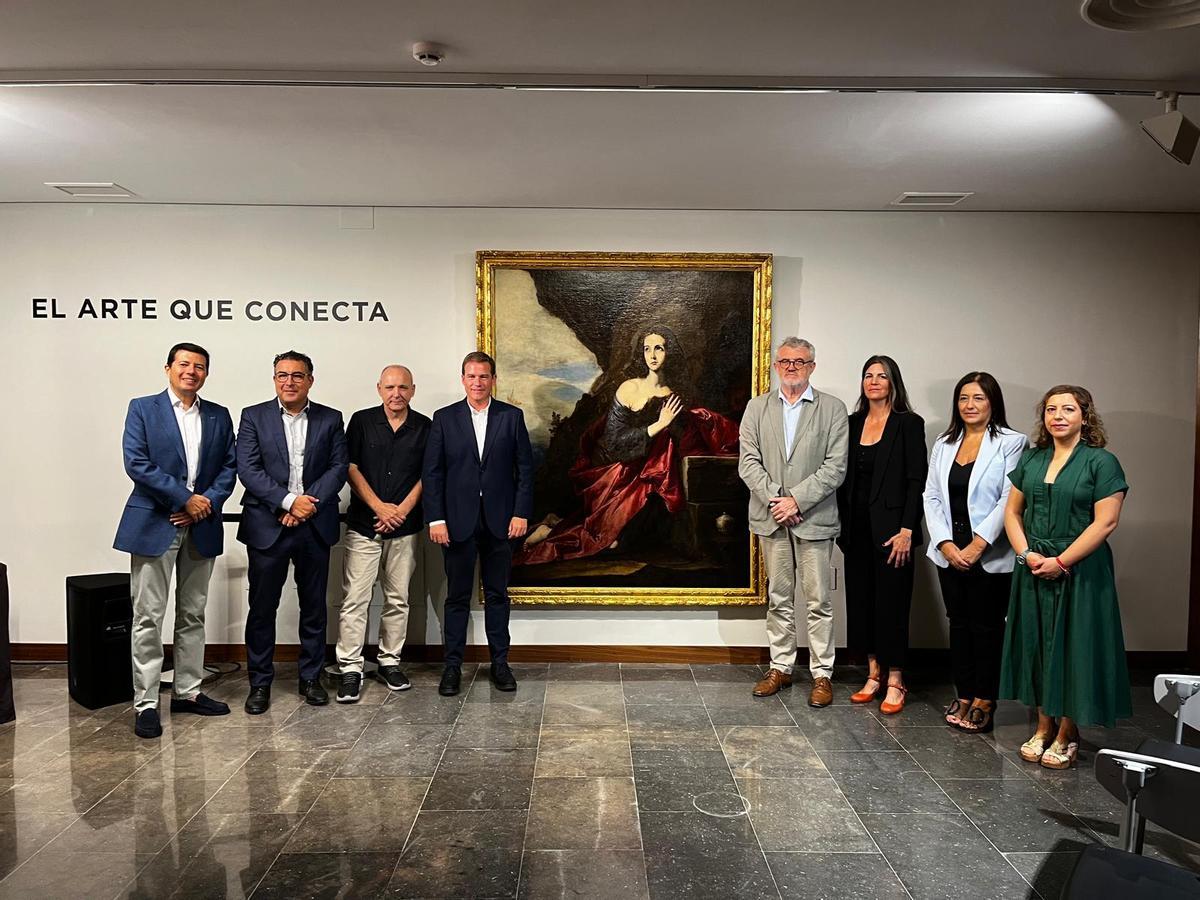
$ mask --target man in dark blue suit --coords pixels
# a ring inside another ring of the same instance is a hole
[[[326,647],[326,595],[330,548],[339,538],[339,492],[347,480],[348,456],[341,412],[309,401],[308,394],[314,381],[312,360],[305,354],[290,350],[274,358],[275,399],[242,410],[237,447],[238,475],[246,490],[238,539],[248,546],[249,608],[246,621],[246,644],[250,690],[244,709],[253,716],[269,709],[278,604],[290,564],[294,565],[300,612],[299,692],[311,706],[328,704],[328,694],[319,681]]]
[[[431,540],[443,547],[447,584],[444,618],[444,670],[438,693],[447,696],[459,693],[476,559],[480,564],[484,598],[485,627],[491,659],[491,679],[499,690],[514,691],[517,684],[507,661],[510,643],[508,586],[512,554],[511,541],[525,536],[532,507],[532,450],[522,410],[491,397],[496,378],[495,361],[485,352],[468,353],[461,368],[465,399],[438,410],[432,420],[423,466],[424,506]]]
[[[227,408],[197,396],[208,375],[209,355],[201,346],[181,342],[170,349],[165,369],[170,387],[159,394],[133,399],[129,405],[123,436],[124,467],[135,484],[118,525],[114,549],[130,553],[133,602],[132,653],[136,734],[150,739],[162,735],[158,703],[163,654],[162,628],[173,571],[176,578],[176,616],[173,641],[175,674],[171,711],[211,715],[229,714],[228,706],[201,693],[205,639],[204,620],[208,586],[216,557],[223,552],[222,506],[235,486],[235,454],[232,422]]]

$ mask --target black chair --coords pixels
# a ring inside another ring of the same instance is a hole
[[[1153,739],[1143,742],[1135,753],[1104,749],[1097,754],[1095,766],[1097,780],[1113,795],[1127,804],[1120,832],[1123,849],[1094,845],[1082,852],[1061,894],[1064,900],[1180,900],[1200,897],[1200,874],[1142,856],[1146,819],[1190,841],[1200,838],[1200,750]]]

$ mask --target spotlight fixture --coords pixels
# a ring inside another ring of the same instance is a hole
[[[1156,99],[1165,101],[1165,113],[1140,121],[1141,127],[1157,144],[1173,158],[1184,165],[1190,165],[1200,137],[1200,128],[1177,109],[1178,97],[1177,92],[1159,91],[1155,95]]]
[[[1104,29],[1142,33],[1162,30],[1179,29],[1200,24],[1200,0],[1083,0],[1080,11],[1082,18],[1091,25]]]
[[[434,67],[440,64],[445,57],[444,48],[437,44],[430,42],[418,42],[413,45],[412,50],[413,59],[425,66]]]

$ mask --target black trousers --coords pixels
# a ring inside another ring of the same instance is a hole
[[[485,631],[493,664],[506,663],[510,645],[509,625],[510,605],[507,591],[511,572],[512,547],[507,538],[497,538],[486,528],[481,507],[479,521],[473,537],[465,541],[452,541],[444,550],[444,560],[447,579],[447,593],[444,616],[444,660],[446,666],[461,666],[464,658],[476,561],[479,560],[484,599]]]
[[[948,566],[937,571],[948,620],[953,673],[958,697],[997,700],[1007,611],[1011,585],[1011,573],[990,573],[973,570],[966,574]]]
[[[269,686],[274,678],[273,658],[275,646],[276,616],[289,565],[293,565],[300,609],[299,626],[300,650],[299,673],[301,679],[315,680],[319,678],[325,657],[327,618],[326,595],[328,579],[330,548],[320,539],[310,522],[284,529],[271,547],[264,550],[248,548],[249,607],[245,631],[249,680],[252,687]]]
[[[857,527],[851,536],[851,540],[844,553],[848,644],[852,652],[869,654],[876,657],[885,675],[889,668],[902,668],[906,667],[909,642],[909,618],[913,587],[915,546],[907,564],[899,568],[886,564],[890,548],[877,547],[867,527]]]

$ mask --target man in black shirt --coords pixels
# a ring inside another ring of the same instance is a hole
[[[380,622],[378,663],[380,679],[393,691],[407,690],[411,684],[398,665],[407,630],[409,584],[414,570],[418,536],[423,526],[421,503],[421,468],[431,420],[409,406],[416,389],[410,369],[393,364],[384,369],[376,386],[383,405],[357,411],[347,426],[351,501],[347,517],[343,579],[344,597],[340,614],[337,656],[342,677],[336,701],[349,704],[359,699],[370,602],[376,580],[380,582],[384,598]]]

